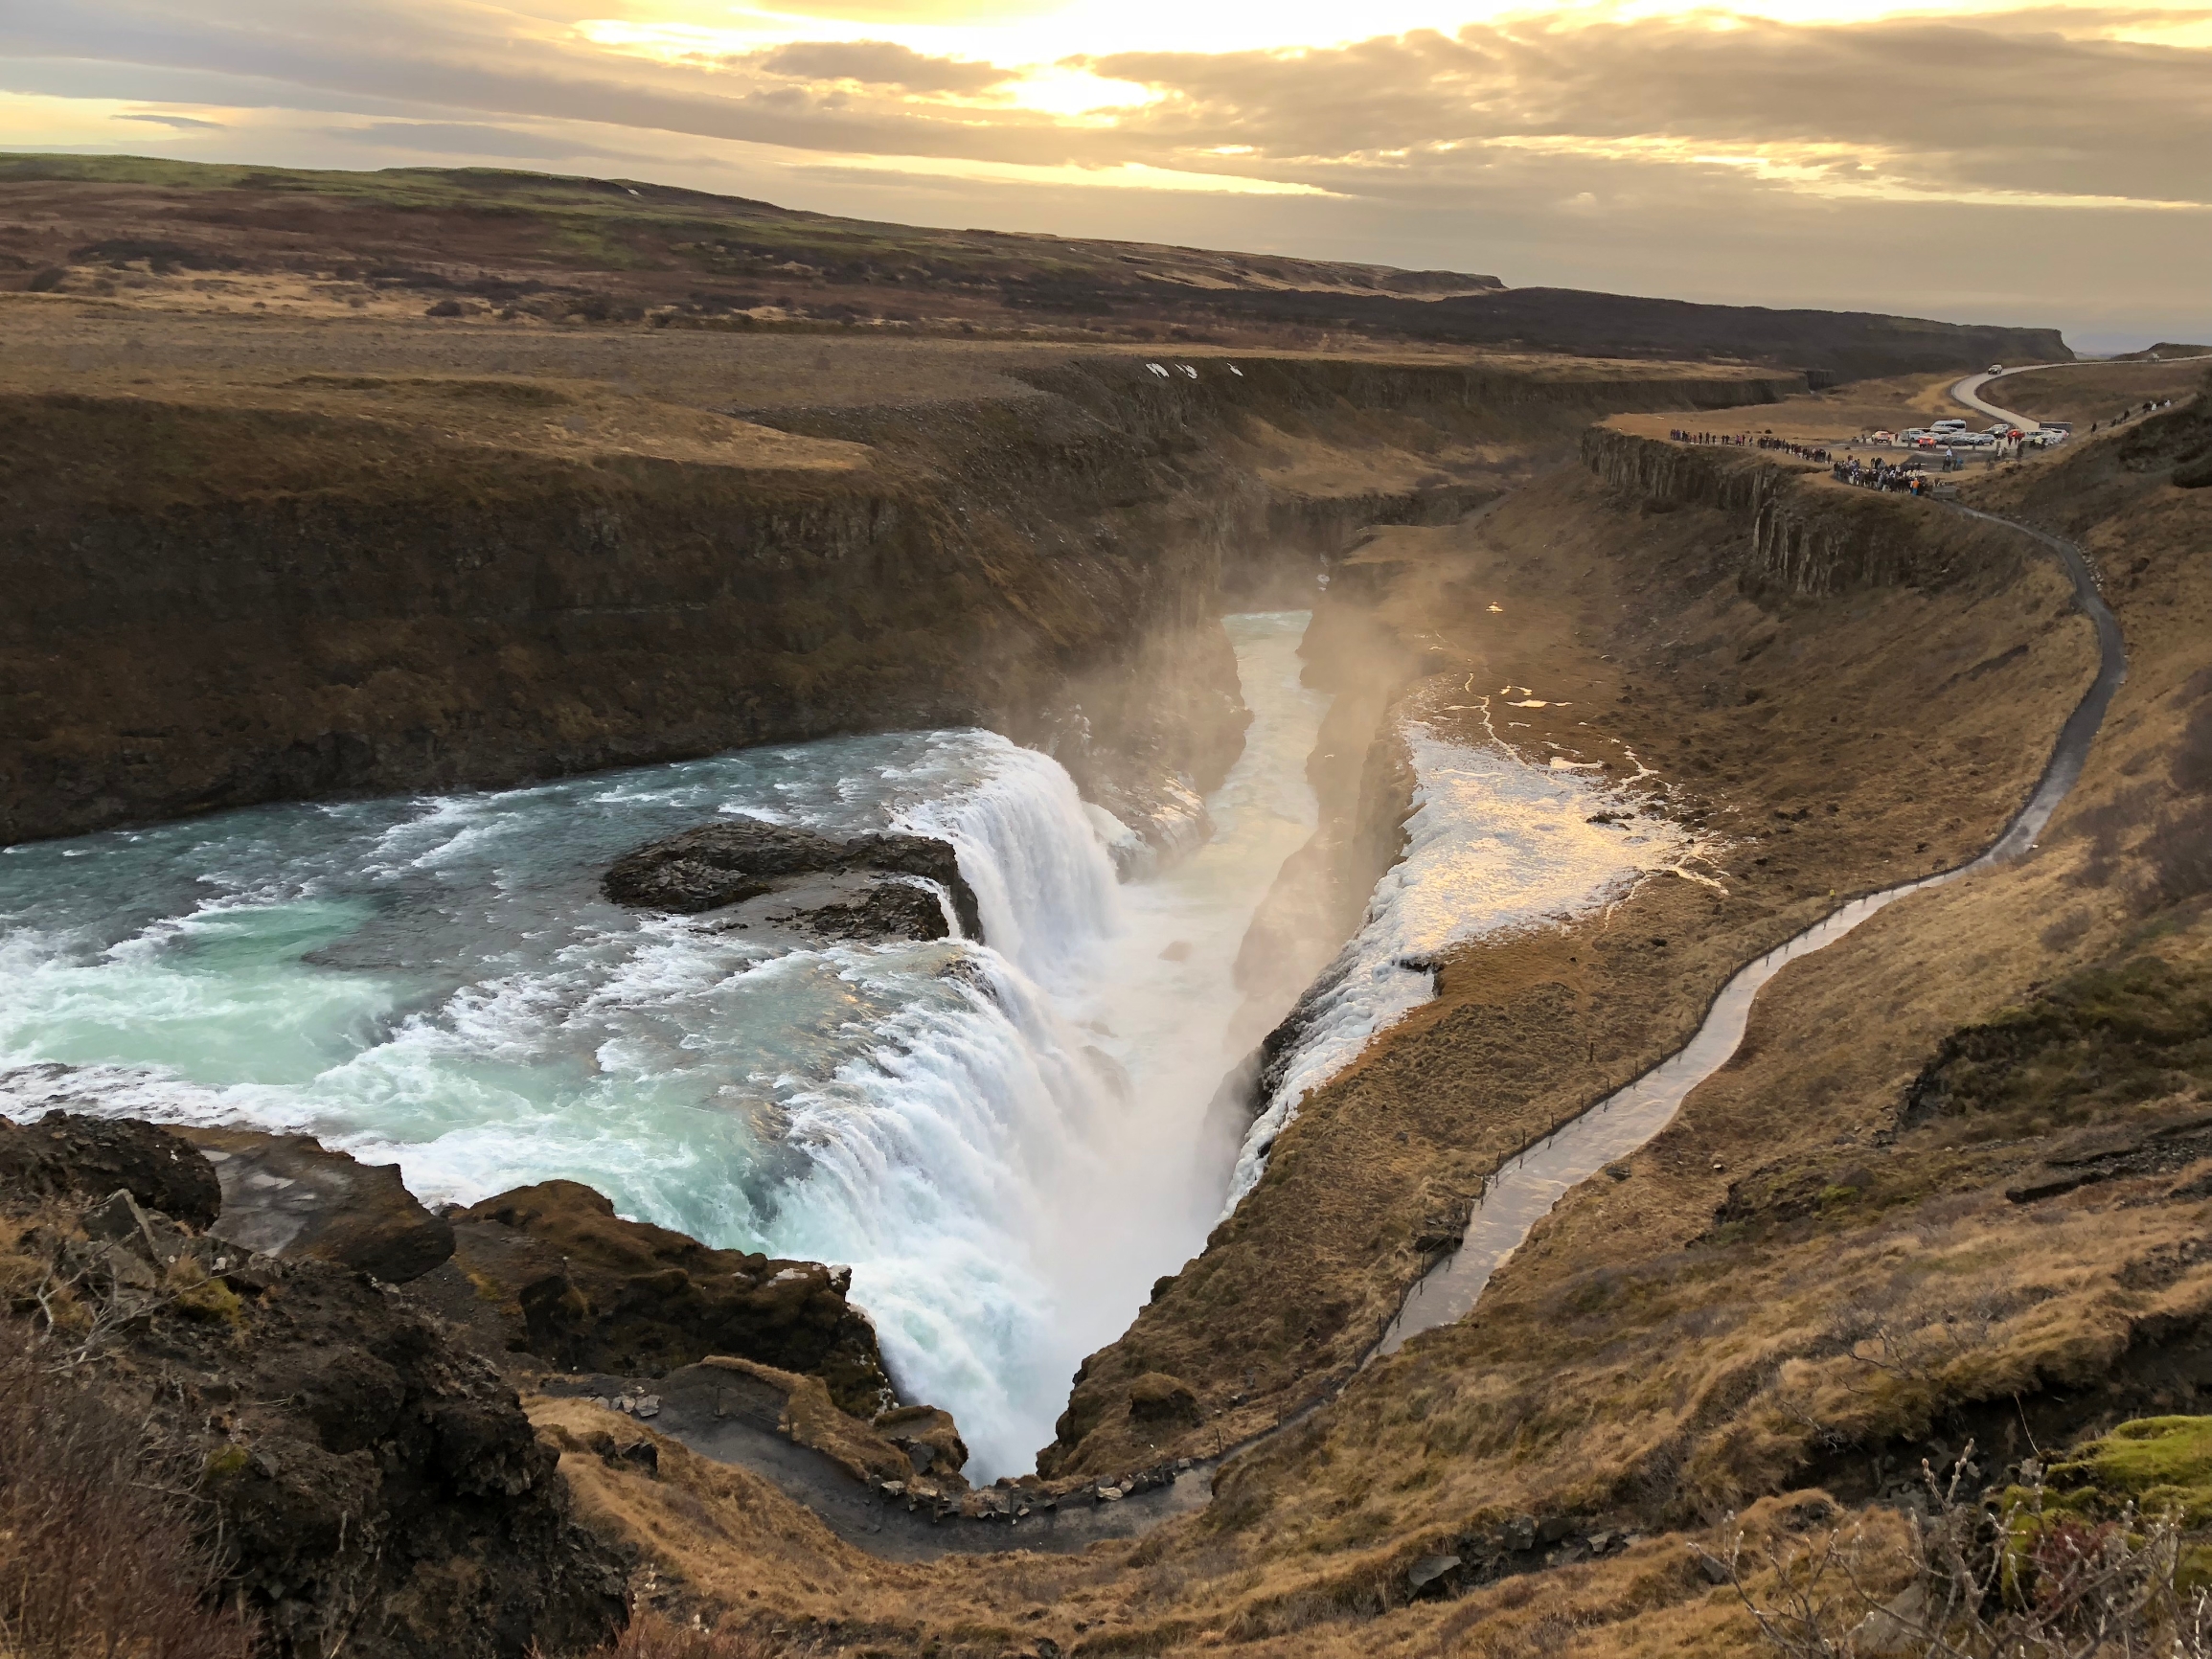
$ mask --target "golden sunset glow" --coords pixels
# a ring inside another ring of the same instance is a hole
[[[1825,0],[1693,6],[1644,0],[1544,8],[1480,0],[1203,6],[1161,0],[901,4],[866,0],[734,7],[693,0],[306,1],[79,0],[0,27],[0,143],[327,166],[486,165],[656,179],[863,216],[1195,242],[1494,273],[1512,283],[1625,288],[1720,299],[1975,310],[1987,320],[2049,321],[2052,302],[2165,329],[2212,307],[2200,276],[2212,251],[2212,8],[1960,0],[1938,9]]]

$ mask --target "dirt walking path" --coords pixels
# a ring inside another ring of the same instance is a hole
[[[2099,671],[2063,727],[2036,788],[1997,840],[1976,858],[1954,869],[1858,898],[1732,977],[1685,1048],[1524,1151],[1494,1176],[1460,1249],[1415,1285],[1401,1312],[1346,1379],[1216,1458],[1195,1462],[1170,1484],[1113,1502],[1098,1502],[1085,1488],[1053,1501],[1015,1489],[1012,1496],[1029,1514],[983,1519],[910,1507],[858,1481],[832,1458],[786,1438],[773,1423],[728,1412],[711,1390],[677,1374],[655,1384],[662,1407],[650,1426],[708,1459],[747,1468],[810,1510],[842,1539],[883,1558],[903,1561],[1021,1550],[1074,1554],[1100,1540],[1139,1536],[1170,1518],[1205,1508],[1217,1470],[1326,1408],[1372,1360],[1391,1352],[1412,1336],[1465,1315],[1494,1270],[1570,1188],[1650,1139],[1671,1119],[1688,1093],[1736,1053],[1757,992],[1789,962],[1828,945],[1896,898],[2026,854],[2077,779],[2127,667],[2124,639],[2083,554],[2072,542],[1998,515],[1958,506],[1959,511],[2027,535],[2057,556],[2097,633]],[[547,1390],[570,1398],[637,1392],[630,1379],[572,1375]]]
[[[1856,898],[1730,977],[1690,1040],[1673,1056],[1521,1152],[1490,1179],[1459,1249],[1423,1276],[1369,1357],[1387,1355],[1418,1333],[1456,1321],[1471,1310],[1493,1274],[1571,1188],[1644,1145],[1672,1120],[1690,1092],[1725,1064],[1741,1045],[1757,994],[1787,964],[1826,947],[1895,900],[2026,854],[2080,775],[2107,710],[2126,676],[2125,639],[2081,550],[2071,542],[2008,518],[1961,506],[1953,510],[2028,536],[2056,555],[2072,583],[2077,602],[2095,626],[2099,648],[2099,671],[2063,727],[2036,789],[1997,840],[1977,857],[1958,867]]]

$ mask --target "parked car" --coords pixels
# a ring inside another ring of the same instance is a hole
[[[1935,421],[1928,430],[1938,433],[1964,430],[1969,423],[1963,419],[1950,419]]]

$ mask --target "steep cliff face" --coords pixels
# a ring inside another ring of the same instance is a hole
[[[1749,523],[1738,579],[1747,594],[1768,598],[1826,596],[1860,588],[1939,585],[1973,569],[2011,569],[2021,556],[2018,538],[1951,514],[1922,499],[1829,485],[1820,468],[1767,459],[1756,450],[1681,445],[1595,426],[1583,437],[1583,461],[1607,484],[1639,501],[1648,512],[1696,506],[1716,509]]]
[[[501,447],[464,428],[182,399],[20,394],[0,402],[0,558],[13,601],[0,620],[0,840],[19,840],[275,799],[477,785],[868,728],[975,722],[1062,753],[1093,795],[1143,818],[1179,780],[1205,788],[1236,755],[1244,717],[1219,617],[1225,591],[1265,584],[1273,560],[1332,552],[1355,518],[1434,514],[1481,483],[1480,444],[1558,445],[1592,411],[1772,398],[1780,381],[1585,373],[1582,377],[1314,362],[1253,363],[1164,380],[1142,361],[1078,357],[1038,368],[1026,397],[880,410],[779,411],[773,425],[865,444],[799,466]],[[1304,486],[1279,454],[1297,445],[1385,458],[1385,487]],[[1421,457],[1457,472],[1413,482]]]
[[[444,1324],[368,1274],[316,1254],[267,1256],[219,1235],[217,1176],[199,1151],[157,1125],[57,1115],[0,1129],[0,1328],[56,1379],[57,1398],[86,1397],[111,1414],[118,1436],[140,1441],[170,1490],[191,1493],[191,1515],[227,1564],[221,1598],[262,1625],[262,1650],[279,1659],[322,1659],[341,1651],[373,1659],[511,1659],[592,1650],[626,1623],[624,1563],[574,1521],[554,1451],[536,1441],[513,1391]]]
[[[1240,969],[1255,974],[1290,956],[1302,918],[1327,910],[1340,939],[1377,876],[1399,853],[1408,797],[1391,705],[1409,689],[1449,735],[1566,760],[1617,785],[1659,777],[1658,811],[1704,839],[1711,880],[1651,878],[1599,914],[1454,945],[1434,962],[1435,994],[1304,1099],[1270,1146],[1265,1175],[1180,1273],[1162,1281],[1125,1336],[1085,1358],[1039,1467],[1055,1474],[1109,1473],[1170,1450],[1191,1456],[1266,1430],[1356,1370],[1416,1277],[1458,1235],[1484,1182],[1518,1151],[1680,1047],[1730,973],[1832,908],[1836,897],[1961,862],[1989,841],[2023,798],[2094,663],[2094,648],[2061,573],[1937,502],[1880,497],[1745,453],[1697,449],[1604,431],[1587,440],[1584,465],[1559,467],[1485,513],[1447,527],[1385,529],[1338,560],[1308,640],[1309,672],[1340,689],[1311,771],[1325,802],[1319,832],[1286,867]],[[1152,1372],[1175,1376],[1197,1400],[1197,1427],[1162,1432],[1137,1413],[1137,1384]],[[1223,1114],[1264,1087],[1311,1009],[1294,1010],[1226,1093]],[[1535,689],[1504,709],[1498,687]]]

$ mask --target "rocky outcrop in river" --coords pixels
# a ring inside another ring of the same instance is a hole
[[[802,830],[741,819],[707,825],[639,848],[611,866],[601,884],[606,897],[619,904],[690,915],[763,899],[745,920],[790,925],[815,934],[866,940],[944,938],[949,930],[936,892],[943,892],[966,938],[982,940],[983,928],[976,898],[960,872],[954,848],[939,839],[895,832],[865,834],[841,840]],[[818,877],[859,878],[824,884]]]

